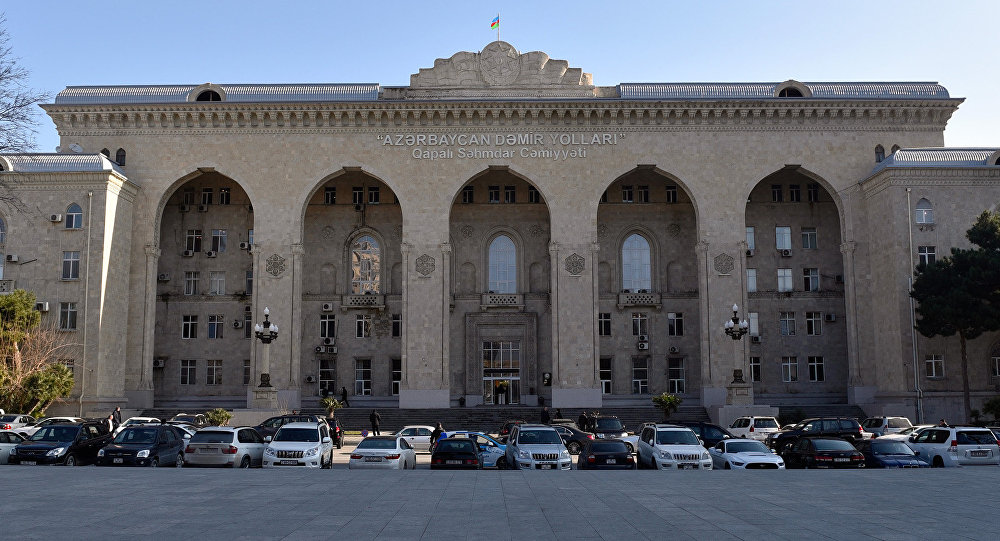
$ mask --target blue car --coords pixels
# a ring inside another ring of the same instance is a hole
[[[473,439],[479,448],[481,460],[484,468],[492,468],[505,469],[506,465],[505,452],[506,446],[485,433],[473,431],[450,431],[442,434],[442,438],[463,437]]]
[[[929,467],[929,464],[923,461],[904,443],[900,441],[873,439],[875,440],[863,440],[856,445],[859,451],[864,455],[867,467],[874,468],[916,468]]]

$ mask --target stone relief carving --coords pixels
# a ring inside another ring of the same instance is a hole
[[[474,227],[470,225],[463,225],[461,228],[461,232],[465,238],[469,238],[473,235],[474,231]]]
[[[390,333],[391,323],[388,314],[383,312],[381,316],[375,318],[373,325],[376,337],[381,338],[386,336]]]
[[[529,234],[533,237],[538,237],[542,236],[545,232],[544,228],[537,224],[533,224],[529,229]]]
[[[680,235],[681,231],[681,226],[678,224],[669,224],[667,227],[667,232],[670,237],[676,238]]]
[[[323,239],[328,240],[332,240],[335,236],[335,231],[333,227],[329,226],[324,226],[321,232]]]
[[[285,264],[286,259],[276,254],[273,254],[266,259],[265,271],[275,277],[279,276],[284,272],[286,267]]]
[[[606,236],[608,232],[608,227],[607,225],[602,223],[603,224],[598,224],[597,229],[597,231],[598,237],[602,238]]]
[[[396,225],[393,230],[395,238],[401,240],[403,231],[403,226],[401,225]]]
[[[572,275],[577,276],[581,274],[585,267],[585,258],[575,253],[574,253],[566,257],[565,262],[565,269]]]
[[[416,259],[416,271],[423,276],[427,276],[435,270],[435,259],[431,256],[427,254],[423,254]]]
[[[521,60],[520,55],[516,49],[508,43],[500,41],[495,41],[487,45],[479,55],[479,62],[484,81],[491,86],[506,86],[514,82],[521,73]]]
[[[734,259],[730,254],[723,253],[716,256],[713,261],[715,270],[720,274],[730,274],[734,268]]]

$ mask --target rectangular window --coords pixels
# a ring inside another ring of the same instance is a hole
[[[372,395],[372,380],[371,359],[355,360],[355,395],[364,396]]]
[[[532,186],[528,186],[528,203],[541,203],[541,199],[540,194],[536,188]]]
[[[632,328],[634,336],[644,335],[648,335],[648,315],[644,313],[632,313]]]
[[[247,231],[247,235],[248,245],[252,247],[254,242],[254,229],[248,229]]]
[[[80,259],[80,251],[63,251],[62,279],[67,280],[74,280],[79,279]]]
[[[219,339],[223,338],[224,320],[224,315],[208,315],[208,339]]]
[[[186,233],[185,249],[188,251],[197,252],[201,252],[202,232],[200,229],[189,229]]]
[[[923,265],[928,265],[936,262],[936,246],[918,246],[918,264]]]
[[[222,360],[206,360],[206,385],[222,385]]]
[[[634,202],[633,185],[622,185],[621,190],[622,188],[622,202],[626,203],[630,203]]]
[[[510,185],[506,185],[504,188],[504,203],[511,204],[516,203],[516,193],[515,186]]]
[[[802,249],[817,249],[817,232],[815,227],[801,227]]]
[[[200,271],[185,271],[184,276],[185,283],[184,290],[184,295],[199,295],[199,285]]]
[[[636,191],[636,202],[641,203],[649,203],[649,185],[638,185]]]
[[[683,313],[667,313],[668,332],[668,336],[683,336],[684,329],[683,320]]]
[[[612,358],[607,357],[600,358],[599,375],[602,392],[602,394],[612,394],[612,377],[613,373],[612,366]]]
[[[225,295],[226,286],[225,273],[224,271],[210,271],[210,288],[209,295]]]
[[[749,363],[750,377],[752,382],[762,382],[761,375],[761,357],[757,356],[750,356],[749,359]]]
[[[71,376],[75,375],[74,368],[75,370],[75,359],[58,359],[57,362],[63,365],[68,369]]]
[[[672,394],[685,394],[685,370],[683,358],[668,358],[668,392]]]
[[[391,324],[392,322],[391,336],[395,338],[401,337],[402,327],[402,321],[401,314],[392,314]]]
[[[195,204],[195,193],[193,189],[185,189],[183,193],[183,199],[182,204],[190,206]]]
[[[944,374],[943,355],[927,355],[925,358],[925,366],[926,378],[935,379],[943,378]]]
[[[364,188],[362,187],[356,186],[352,188],[352,205],[362,205],[364,202]]]
[[[760,336],[759,323],[759,312],[748,312],[749,334],[752,336]]]
[[[795,335],[795,312],[779,312],[780,335],[785,336],[791,336]]]
[[[320,314],[320,338],[335,338],[336,334],[336,322],[335,315],[329,314]]]
[[[201,205],[211,205],[213,198],[213,188],[203,188],[202,193]]]
[[[250,384],[252,377],[251,364],[250,359],[243,359],[243,385],[246,386]]]
[[[819,185],[816,183],[811,183],[807,185],[807,193],[809,202],[819,202]]]
[[[390,391],[392,396],[398,396],[400,393],[400,387],[402,370],[401,369],[401,359],[392,359],[392,372],[391,387]]]
[[[181,339],[192,339],[197,338],[197,331],[198,315],[182,315],[182,328]]]
[[[500,203],[500,189],[499,185],[492,185],[488,187],[488,203]]]
[[[380,188],[376,186],[377,187],[368,187],[368,205],[376,205],[380,204]]]
[[[819,291],[820,287],[820,276],[817,268],[803,268],[803,291]]]
[[[793,291],[793,287],[792,270],[789,268],[777,268],[777,286],[779,292],[789,292]]]
[[[790,382],[798,382],[797,367],[797,357],[791,356],[782,357],[781,364],[782,362],[782,381],[787,383]]]
[[[789,187],[789,202],[801,202],[801,190],[800,185],[796,184],[790,184]]]
[[[991,365],[992,370],[992,374],[991,372],[992,377],[996,378],[1000,378],[1000,356],[995,356],[991,358],[992,366]]]
[[[757,292],[757,270],[754,268],[746,268],[746,274],[747,278],[746,282],[747,292]]]
[[[212,250],[221,253],[226,251],[227,241],[227,230],[223,229],[212,229]]]
[[[776,185],[771,185],[772,202],[783,202],[783,194],[782,185],[778,184]]]
[[[807,329],[807,335],[812,336],[818,336],[822,334],[822,312],[807,312],[805,313]]]
[[[244,312],[244,338],[247,339],[251,338],[253,329],[252,314],[249,312]]]
[[[336,204],[336,187],[324,187],[324,205],[332,205]]]
[[[356,338],[367,338],[371,336],[372,320],[372,316],[369,314],[356,314]]]
[[[674,185],[666,185],[666,203],[677,203],[677,187]]]
[[[220,188],[219,195],[219,205],[229,205],[231,202],[231,188]]]
[[[611,336],[611,313],[598,313],[598,324],[599,336]]]
[[[632,359],[632,394],[648,394],[648,357],[641,357]]]
[[[77,330],[77,303],[73,302],[60,302],[59,325],[60,330]]]
[[[821,382],[825,381],[825,375],[824,358],[821,356],[809,356],[807,359],[809,375],[809,382]]]
[[[253,291],[253,282],[254,284],[253,269],[249,269],[245,271],[245,293],[247,296],[252,295]]]
[[[196,381],[196,360],[181,360],[180,367],[180,385],[194,385]]]
[[[783,226],[779,226],[775,228],[775,243],[776,249],[781,250],[792,249],[791,236],[791,227]]]
[[[474,203],[474,187],[471,185],[465,186],[462,190],[462,204],[470,204]]]
[[[747,248],[750,250],[755,250],[755,228],[752,226],[747,226],[746,229],[746,238]]]

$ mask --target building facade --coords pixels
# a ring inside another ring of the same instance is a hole
[[[245,404],[259,381],[265,347],[279,402],[291,408],[345,390],[352,404],[434,407],[515,404],[591,407],[648,402],[650,395],[669,391],[708,408],[724,404],[735,368],[748,375],[757,404],[852,403],[871,412],[945,414],[960,406],[957,340],[914,338],[907,290],[915,262],[961,245],[976,214],[998,202],[996,149],[942,149],[945,124],[961,102],[936,83],[630,83],[595,87],[591,75],[540,52],[520,53],[507,43],[494,41],[478,53],[460,52],[412,75],[410,84],[212,85],[69,87],[43,107],[60,131],[60,154],[4,156],[5,184],[38,213],[6,213],[4,288],[26,287],[50,304],[47,320],[56,321],[55,305],[76,304],[83,336],[74,366],[80,377],[73,403],[96,409],[126,400],[131,407]],[[975,340],[972,383],[977,401],[996,392],[1000,349],[989,336]],[[735,303],[750,326],[749,338],[736,343],[722,332]],[[270,346],[252,338],[265,306],[280,331]],[[57,271],[73,263],[73,252],[89,280],[68,279]]]

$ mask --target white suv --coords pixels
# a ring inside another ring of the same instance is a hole
[[[517,469],[544,470],[545,469],[568,470],[572,469],[572,459],[559,433],[551,427],[546,425],[535,425],[521,424],[513,427],[507,441],[505,452],[505,459],[510,468]]]
[[[865,420],[862,424],[864,430],[873,434],[877,437],[898,433],[903,430],[912,427],[910,420],[905,417],[872,417]]]
[[[919,458],[935,467],[945,467],[975,465],[1000,465],[1000,450],[996,436],[988,428],[964,427],[935,427],[926,429],[912,437],[906,444],[917,454]]]
[[[742,438],[753,439],[761,441],[766,441],[768,434],[779,432],[780,426],[774,417],[759,417],[750,416],[746,417],[739,417],[730,426],[729,431],[737,438]]]
[[[657,424],[644,426],[638,442],[637,460],[639,467],[651,467],[655,469],[678,469],[711,470],[713,465],[712,458],[693,431],[683,426]]]
[[[295,466],[331,468],[333,464],[333,446],[327,423],[294,422],[283,425],[276,433],[273,438],[269,437],[264,439],[269,443],[264,450],[263,467],[268,468],[272,467]]]

